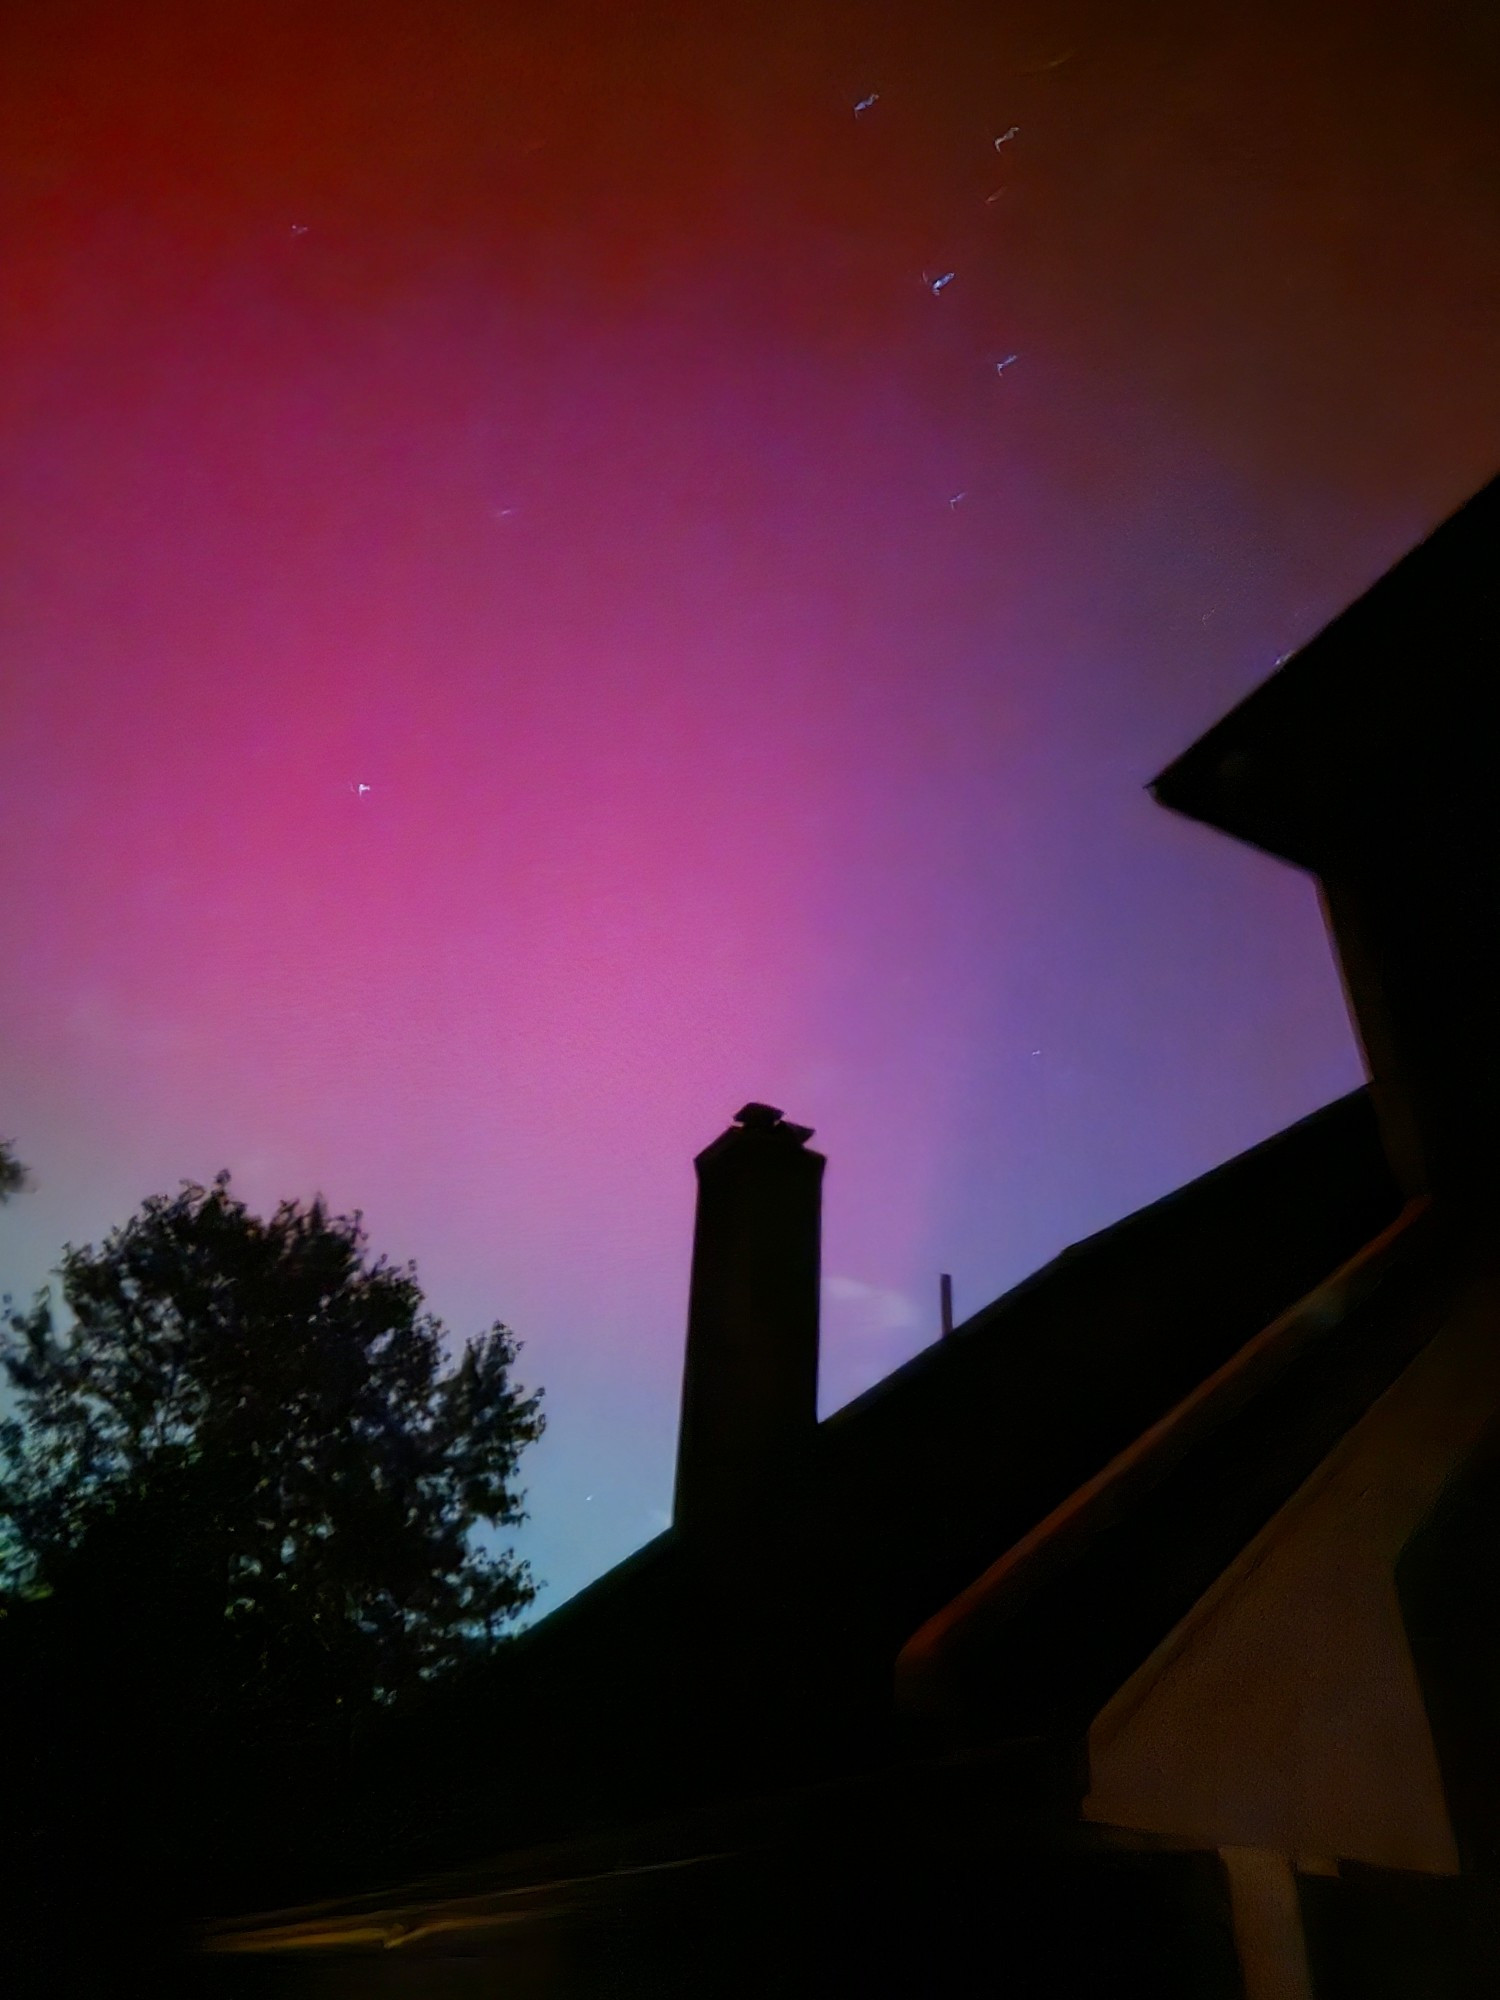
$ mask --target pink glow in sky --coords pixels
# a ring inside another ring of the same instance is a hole
[[[0,1122],[39,1182],[0,1214],[4,1284],[27,1297],[66,1240],[96,1242],[148,1194],[227,1167],[253,1207],[321,1190],[418,1275],[454,1334],[512,1324],[552,1426],[527,1463],[533,1520],[521,1541],[556,1602],[663,1525],[669,1503],[697,1152],[748,1098],[779,1104],[826,1150],[824,1411],[933,1338],[945,1269],[962,1319],[1055,1252],[1353,1086],[1362,1076],[1310,883],[1154,808],[1141,787],[1186,743],[1495,471],[1500,442],[1497,30],[1477,7],[1135,9],[765,5],[744,8],[19,4],[6,10],[0,173],[11,303],[2,328],[7,979],[0,1001]]]

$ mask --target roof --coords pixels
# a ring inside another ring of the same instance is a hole
[[[1162,772],[1149,788],[1158,803],[1306,869],[1321,873],[1389,821],[1405,833],[1447,821],[1446,805],[1454,791],[1491,803],[1479,719],[1486,709],[1500,622],[1500,483],[1499,477],[1469,500]]]
[[[673,1812],[755,1782],[813,1782],[870,1767],[893,1755],[891,1694],[896,1657],[909,1635],[1057,1504],[1390,1220],[1400,1205],[1366,1092],[1358,1090],[1070,1250],[821,1424],[803,1482],[790,1494],[767,1493],[748,1542],[694,1547],[669,1530],[507,1645],[500,1660],[384,1738],[372,1757],[378,1802],[403,1771],[430,1800],[433,1864],[609,1825],[621,1813]],[[368,1851],[352,1859],[351,1881],[384,1871]]]

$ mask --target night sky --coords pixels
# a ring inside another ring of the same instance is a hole
[[[9,0],[0,55],[4,926],[0,1122],[38,1182],[0,1213],[0,1284],[26,1300],[67,1241],[96,1243],[148,1195],[228,1168],[252,1209],[320,1191],[419,1279],[456,1338],[503,1319],[525,1342],[519,1380],[544,1387],[551,1430],[523,1467],[533,1519],[518,1538],[556,1603],[667,1523],[698,1151],[752,1098],[781,1106],[826,1151],[824,1413],[934,1338],[944,1270],[961,1320],[1060,1250],[1358,1084],[1363,1075],[1310,881],[1152,805],[1145,782],[1500,466],[1500,11],[1479,4],[979,6],[760,0],[742,7]]]

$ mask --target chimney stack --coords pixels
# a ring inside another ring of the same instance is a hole
[[[816,1431],[820,1264],[821,1183],[826,1158],[805,1146],[812,1129],[786,1123],[774,1107],[751,1103],[736,1114],[735,1124],[694,1159],[698,1190],[673,1525],[691,1534],[716,1529],[781,1497]]]

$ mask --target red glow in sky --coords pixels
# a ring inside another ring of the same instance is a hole
[[[751,1097],[779,1104],[827,1150],[825,1411],[934,1337],[942,1269],[964,1317],[1053,1253],[1354,1085],[1361,1073],[1309,883],[1155,809],[1141,788],[1177,751],[1494,471],[1500,439],[1499,30],[1479,7],[1022,9],[771,3],[734,8],[15,4],[3,30],[4,669],[0,696],[10,829],[0,1119],[39,1182],[0,1216],[6,1285],[26,1296],[67,1240],[97,1241],[148,1194],[226,1167],[255,1207],[321,1189],[421,1280],[458,1335],[503,1318],[526,1342],[522,1380],[547,1386],[551,1430],[530,1461],[529,1552],[554,1602],[662,1526],[668,1508],[694,1195],[690,1158]]]

